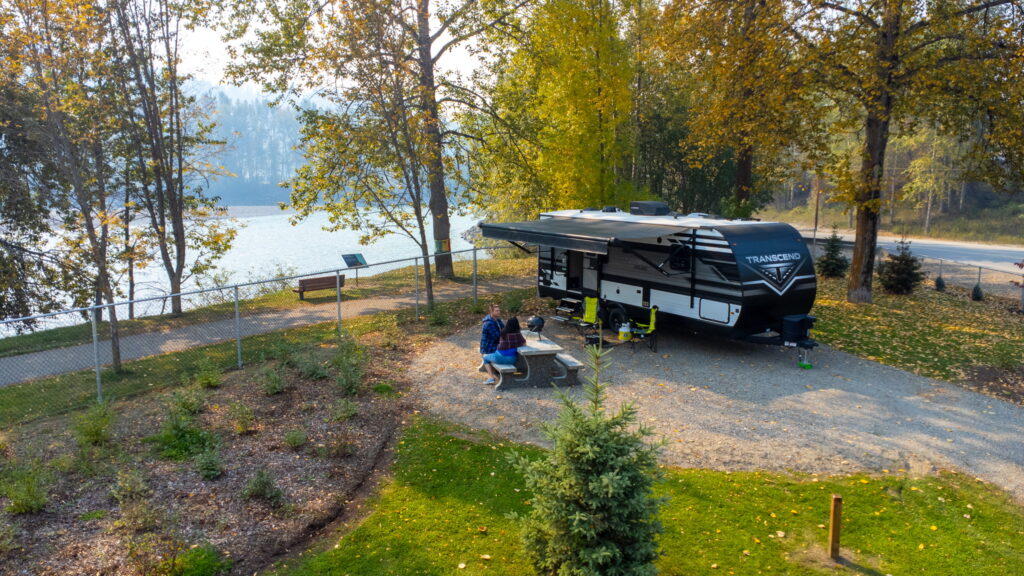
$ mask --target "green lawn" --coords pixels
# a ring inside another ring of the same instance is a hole
[[[1024,511],[998,490],[956,473],[912,480],[898,471],[882,476],[822,477],[668,469],[658,492],[669,499],[660,516],[666,529],[660,540],[665,553],[658,565],[661,574],[938,574],[1007,575],[1024,566]],[[455,574],[532,574],[520,545],[517,528],[507,514],[528,512],[530,495],[523,491],[523,480],[507,463],[513,449],[537,457],[541,451],[420,417],[407,429],[396,452],[393,479],[383,486],[372,503],[370,515],[345,527],[297,558],[280,563],[273,573],[279,576],[326,574],[372,575]],[[826,549],[829,501],[833,492],[844,496],[843,554],[847,566],[837,568],[828,561]]]
[[[888,295],[876,284],[873,304],[851,304],[846,301],[846,279],[823,279],[819,277],[818,294],[812,314],[819,318],[812,335],[821,342],[856,355],[927,376],[955,382],[962,378],[966,370],[973,366],[990,366],[1010,370],[1024,363],[1024,318],[1009,311],[1007,302],[992,299],[980,302],[971,301],[965,291],[952,289],[942,293],[923,286],[910,296]]]

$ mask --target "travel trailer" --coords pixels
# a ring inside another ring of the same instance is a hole
[[[661,202],[633,202],[629,214],[615,208],[556,211],[542,214],[537,221],[479,224],[483,237],[538,247],[538,295],[573,302],[583,302],[587,297],[598,298],[598,318],[613,331],[629,321],[648,322],[651,308],[657,307],[657,325],[675,324],[736,339],[809,348],[817,344],[808,337],[815,318],[808,315],[816,296],[816,279],[811,256],[800,233],[789,224],[746,220],[732,220],[703,214],[675,215]]]

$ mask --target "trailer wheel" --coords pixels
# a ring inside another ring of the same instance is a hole
[[[607,325],[613,332],[618,332],[620,327],[629,322],[629,314],[620,306],[614,306],[608,312],[607,320]]]

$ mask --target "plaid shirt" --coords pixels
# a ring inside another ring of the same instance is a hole
[[[482,327],[482,332],[480,342],[480,354],[486,354],[494,353],[496,351],[504,324],[500,319],[495,319],[489,315],[484,317]]]

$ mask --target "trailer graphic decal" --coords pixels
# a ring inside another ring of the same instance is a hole
[[[795,274],[801,263],[801,253],[784,253],[782,254],[775,254],[752,256],[746,256],[748,266],[760,276],[771,289],[780,295],[786,292],[796,279]]]

